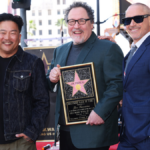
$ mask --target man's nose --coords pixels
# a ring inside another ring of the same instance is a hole
[[[76,21],[74,27],[77,28],[79,27],[79,25],[78,21]]]
[[[10,34],[8,33],[6,33],[4,37],[6,39],[10,39]]]

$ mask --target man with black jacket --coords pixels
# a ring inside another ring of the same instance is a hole
[[[7,150],[5,149],[18,150],[36,150],[35,142],[44,127],[44,123],[47,115],[49,111],[49,96],[46,84],[46,80],[45,76],[44,67],[42,60],[33,55],[30,54],[23,51],[19,44],[21,36],[20,32],[23,25],[23,22],[20,16],[13,16],[12,14],[8,14],[4,13],[5,14],[0,14],[0,149]]]

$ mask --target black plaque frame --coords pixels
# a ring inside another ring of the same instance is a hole
[[[90,113],[94,108],[98,101],[98,95],[96,81],[95,75],[94,66],[93,62],[89,62],[91,63],[88,63],[76,65],[61,67],[60,68],[61,74],[60,79],[60,83],[64,112],[65,119],[66,125],[69,125],[86,123],[87,120]],[[79,81],[76,80],[78,79]]]

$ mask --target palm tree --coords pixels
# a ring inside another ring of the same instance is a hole
[[[62,18],[60,19],[58,19],[55,25],[59,27],[60,27],[60,30],[62,33],[63,29],[63,25],[66,26],[67,26],[67,25],[64,19]]]
[[[29,27],[28,32],[29,30],[28,34],[31,36],[33,36],[32,32],[29,31],[32,29],[36,30],[36,25],[33,20],[29,20]]]
[[[60,27],[61,35],[61,42],[63,45],[63,38],[62,40],[63,34],[63,25],[66,26],[67,26],[67,25],[64,19],[62,18],[60,19],[58,19],[55,25],[59,27]]]

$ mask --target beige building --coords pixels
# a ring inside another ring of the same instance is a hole
[[[51,46],[60,45],[62,41],[61,38],[61,34],[60,26],[56,26],[56,22],[60,19],[62,19],[64,18],[65,10],[67,7],[75,1],[78,1],[76,0],[44,0],[40,1],[37,1],[32,3],[30,11],[27,11],[27,25],[28,35],[28,39],[35,39],[29,42],[28,41],[28,46]],[[63,37],[65,38],[63,41],[64,43],[69,41],[72,39],[70,39],[68,34],[67,27],[63,25]],[[33,21],[37,29],[29,28],[30,23],[28,22],[32,20]]]

